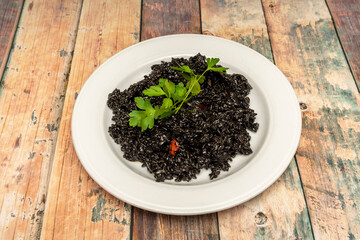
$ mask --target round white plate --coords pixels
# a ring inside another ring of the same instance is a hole
[[[285,170],[289,164],[296,150],[299,141],[301,129],[301,116],[298,101],[291,86],[286,78],[275,65],[254,50],[232,41],[212,36],[185,34],[154,38],[134,45],[116,54],[99,67],[88,79],[77,98],[72,117],[72,137],[77,154],[85,169],[95,181],[111,194],[132,205],[155,212],[170,214],[185,215],[202,214],[226,209],[244,202],[259,194],[272,184]],[[217,179],[210,181],[208,174],[205,170],[201,172],[197,180],[183,183],[177,183],[173,181],[167,181],[163,183],[156,182],[146,169],[141,167],[140,163],[130,162],[123,158],[120,146],[114,143],[107,130],[111,123],[112,112],[106,105],[108,95],[116,88],[123,90],[127,88],[132,84],[143,79],[144,75],[149,74],[151,65],[159,63],[163,60],[169,60],[173,57],[188,57],[198,53],[211,57],[220,58],[220,64],[229,68],[228,73],[240,73],[245,76],[253,87],[250,97],[251,101],[250,106],[258,113],[257,121],[260,125],[258,133],[251,133],[252,138],[251,145],[254,153],[247,156],[238,156],[232,161],[230,171],[221,173]]]

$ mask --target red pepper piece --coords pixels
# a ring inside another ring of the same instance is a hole
[[[206,107],[205,105],[200,103],[201,104],[198,104],[199,107],[203,109],[207,109],[207,105]]]
[[[175,139],[173,139],[170,144],[170,148],[169,153],[174,156],[175,156],[175,151],[177,151],[179,149],[180,145]]]

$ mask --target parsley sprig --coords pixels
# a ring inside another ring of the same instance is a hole
[[[141,97],[135,97],[136,106],[141,110],[135,110],[130,113],[129,125],[135,127],[141,127],[141,131],[145,131],[147,128],[152,129],[154,125],[154,120],[165,118],[178,113],[178,112],[185,102],[189,101],[191,97],[201,93],[201,85],[205,80],[205,73],[210,70],[216,72],[225,73],[228,68],[222,67],[214,67],[220,60],[217,58],[206,58],[207,68],[201,75],[196,75],[190,67],[186,65],[171,68],[179,72],[186,81],[187,79],[186,87],[182,82],[177,84],[167,79],[159,78],[159,84],[144,90],[143,94],[150,97],[159,97],[164,96],[161,107],[157,105],[153,107],[149,99],[145,99]]]

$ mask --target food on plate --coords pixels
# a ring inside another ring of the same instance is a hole
[[[223,171],[228,171],[230,167],[229,162],[238,154],[248,155],[252,153],[248,131],[256,132],[259,126],[256,122],[256,112],[250,108],[250,100],[248,96],[252,88],[245,77],[239,74],[227,74],[227,69],[219,64],[219,58],[207,58],[200,53],[187,59],[183,58],[173,58],[168,63],[164,61],[151,67],[152,71],[141,80],[122,91],[116,88],[108,97],[107,105],[113,112],[113,122],[109,128],[109,133],[116,143],[120,145],[126,159],[130,161],[139,161],[154,177],[156,181],[160,182],[173,179],[177,182],[195,180],[202,169],[210,169],[210,179],[214,179]]]

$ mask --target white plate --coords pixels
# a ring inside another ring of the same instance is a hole
[[[202,214],[226,209],[244,202],[259,194],[272,184],[285,170],[289,164],[296,150],[299,141],[301,129],[301,116],[297,99],[291,86],[286,78],[275,65],[254,50],[232,41],[212,36],[186,34],[184,35],[173,35],[151,39],[134,45],[116,54],[99,67],[89,78],[83,87],[76,101],[72,118],[72,137],[77,154],[85,169],[95,181],[111,194],[132,205],[152,211],[169,214],[186,215]],[[260,125],[257,133],[251,134],[252,138],[251,143],[254,153],[248,156],[237,156],[232,162],[232,166],[229,172],[223,172],[217,179],[210,181],[207,171],[202,171],[197,180],[186,183],[177,183],[173,181],[162,183],[155,182],[153,178],[141,164],[127,161],[122,156],[119,145],[116,145],[108,134],[112,113],[106,104],[108,94],[116,88],[123,90],[129,87],[133,83],[142,80],[144,75],[150,73],[150,66],[164,60],[169,60],[173,57],[188,57],[200,53],[209,57],[220,57],[220,64],[229,68],[229,73],[240,73],[247,77],[253,89],[250,95],[251,102],[250,106],[258,113],[257,121]]]

